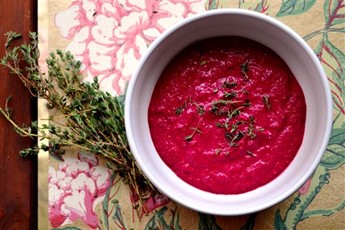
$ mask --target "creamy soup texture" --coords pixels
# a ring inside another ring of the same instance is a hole
[[[175,57],[167,66],[156,84],[149,107],[148,116],[151,136],[155,147],[163,161],[174,171],[176,175],[189,184],[202,190],[218,194],[238,194],[250,191],[266,184],[281,174],[288,166],[294,158],[302,142],[305,127],[306,107],[304,96],[301,88],[296,79],[286,64],[278,55],[268,48],[256,42],[240,37],[216,37],[194,43],[186,48]]]

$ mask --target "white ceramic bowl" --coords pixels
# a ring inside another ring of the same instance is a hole
[[[129,83],[125,106],[125,121],[127,134],[130,147],[139,165],[150,181],[163,193],[180,204],[201,212],[218,215],[240,215],[255,212],[270,207],[285,199],[299,189],[313,173],[319,163],[327,145],[332,125],[332,101],[327,79],[320,63],[312,50],[299,35],[282,23],[268,16],[251,11],[236,9],[223,9],[205,12],[186,19],[166,31],[152,43],[145,54],[141,59]],[[148,107],[154,87],[162,71],[169,62],[177,53],[190,44],[196,41],[211,37],[228,35],[240,36],[254,40],[267,46],[281,56],[293,72],[302,88],[306,99],[307,111],[305,133],[302,144],[294,160],[282,174],[269,183],[252,191],[237,195],[218,195],[203,191],[191,186],[176,176],[172,170],[166,166],[157,153],[151,139],[148,122]]]

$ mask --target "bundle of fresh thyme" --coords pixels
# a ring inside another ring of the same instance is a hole
[[[114,97],[108,93],[101,90],[96,77],[92,83],[83,82],[83,77],[80,71],[81,63],[75,60],[71,53],[58,50],[52,53],[46,61],[49,73],[42,72],[38,64],[39,53],[37,36],[34,32],[29,34],[30,42],[16,46],[12,45],[14,40],[21,38],[21,35],[14,32],[8,32],[5,46],[6,52],[0,63],[3,67],[8,69],[10,73],[20,78],[23,83],[30,92],[32,96],[45,99],[47,107],[50,111],[49,124],[39,126],[37,121],[32,122],[29,127],[22,127],[16,124],[11,118],[12,111],[8,106],[9,98],[4,108],[0,108],[0,112],[14,127],[17,133],[21,136],[44,140],[49,140],[49,145],[41,144],[31,148],[25,149],[20,152],[21,156],[35,155],[41,150],[47,151],[60,159],[66,148],[73,147],[103,156],[108,160],[109,167],[120,175],[132,193],[132,197],[137,197],[139,202],[133,202],[135,209],[156,192],[154,188],[141,171],[129,149],[125,131],[123,97]]]

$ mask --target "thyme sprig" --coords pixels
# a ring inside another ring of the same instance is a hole
[[[48,73],[42,72],[38,63],[39,54],[37,34],[29,33],[30,42],[16,46],[12,46],[14,40],[21,38],[20,34],[13,32],[6,33],[7,40],[5,44],[5,56],[0,60],[0,65],[9,70],[11,74],[19,77],[32,96],[45,99],[47,107],[50,111],[49,124],[39,126],[37,121],[32,122],[29,126],[21,126],[15,123],[11,117],[13,111],[9,108],[10,96],[7,101],[4,108],[0,108],[0,112],[13,126],[16,131],[20,136],[40,139],[49,141],[49,145],[42,144],[22,150],[19,154],[24,157],[37,154],[40,150],[47,151],[52,155],[61,159],[63,154],[67,148],[74,147],[99,155],[107,159],[109,167],[120,175],[125,185],[127,185],[133,196],[138,198],[133,204],[133,208],[138,208],[144,201],[157,192],[138,166],[129,148],[125,131],[124,118],[124,96],[115,97],[106,92],[101,91],[96,77],[92,83],[83,82],[83,76],[80,71],[81,62],[75,60],[71,53],[59,50],[52,52],[46,62],[48,69]]]
[[[215,122],[216,127],[224,129],[225,137],[229,142],[229,147],[237,147],[242,138],[247,137],[251,139],[255,139],[257,135],[257,131],[263,131],[263,128],[256,128],[255,124],[255,120],[254,116],[250,115],[246,118],[243,117],[236,120],[233,120],[237,117],[239,117],[244,109],[251,106],[251,103],[248,97],[249,93],[247,90],[234,91],[232,88],[237,85],[235,82],[230,82],[226,81],[223,83],[223,87],[226,90],[232,89],[232,91],[227,91],[223,92],[223,97],[219,99],[212,102],[211,105],[210,111],[222,120],[219,122]],[[245,98],[244,99],[240,99],[239,93],[240,91]]]
[[[187,108],[188,104],[192,102],[191,96],[189,96],[183,103],[183,104],[175,109],[175,114],[178,115],[182,114],[185,109]]]
[[[251,151],[248,150],[247,149],[246,154],[250,156],[254,156],[255,154]]]
[[[205,106],[200,103],[194,102],[191,97],[190,95],[183,103],[183,104],[175,109],[175,114],[178,115],[182,114],[187,107],[190,106],[190,105],[195,107],[196,109],[197,114],[201,116],[205,113]]]
[[[205,108],[202,104],[194,103],[193,104],[197,109],[197,111],[198,115],[202,116],[205,112]]]
[[[178,115],[182,114],[185,108],[186,108],[185,104],[179,107],[175,110],[175,114]]]
[[[196,133],[202,134],[202,132],[199,128],[200,124],[200,121],[199,121],[196,127],[194,127],[190,128],[194,131],[189,135],[185,136],[185,137],[184,139],[189,142],[191,141]]]
[[[204,65],[208,62],[206,60],[202,60],[199,64],[202,65]]]
[[[248,80],[249,79],[248,75],[249,67],[249,61],[247,60],[242,64],[241,65],[241,72],[243,75],[245,80]]]
[[[232,88],[238,85],[237,84],[235,81],[230,82],[228,81],[224,81],[223,86],[225,88],[231,89]]]
[[[269,96],[267,95],[263,95],[263,97],[262,95],[263,101],[265,105],[265,107],[268,109],[266,110],[271,110],[271,104],[269,98]]]
[[[230,147],[233,147],[238,146],[238,141],[239,141],[246,135],[241,131],[237,131],[239,132],[225,132],[225,136],[228,140],[229,138],[230,144],[229,142]]]

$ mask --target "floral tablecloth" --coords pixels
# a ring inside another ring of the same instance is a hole
[[[115,95],[122,94],[133,70],[150,43],[163,31],[182,19],[201,12],[218,8],[242,8],[260,12],[276,18],[289,26],[302,36],[313,49],[324,67],[332,90],[334,123],[332,134],[325,154],[318,168],[305,185],[289,198],[277,205],[261,212],[245,216],[227,217],[213,216],[195,212],[177,204],[161,196],[151,197],[146,203],[146,208],[138,213],[132,209],[131,198],[127,189],[122,183],[118,176],[108,169],[104,160],[99,157],[77,150],[72,150],[65,155],[62,162],[50,157],[49,168],[49,220],[51,228],[56,229],[268,229],[345,229],[345,107],[345,0],[327,0],[323,1],[311,0],[232,0],[228,1],[218,0],[108,0],[52,0],[48,2],[49,24],[49,50],[63,49],[71,51],[78,60],[82,61],[86,80],[99,76],[101,88]]]

